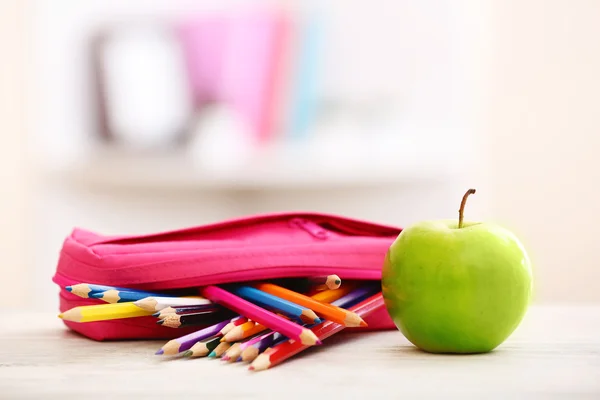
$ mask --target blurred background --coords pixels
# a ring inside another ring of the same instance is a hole
[[[140,1],[10,0],[0,3],[0,175],[3,189],[0,199],[0,303],[57,310],[57,289],[51,281],[62,242],[75,226],[106,234],[140,233],[191,226],[254,213],[293,210],[329,212],[403,227],[423,219],[456,218],[460,198],[469,186],[478,189],[467,205],[466,219],[494,221],[514,231],[525,243],[535,267],[535,302],[600,302],[598,259],[594,224],[600,221],[597,184],[600,180],[599,142],[600,1],[473,0],[269,1],[150,0]]]

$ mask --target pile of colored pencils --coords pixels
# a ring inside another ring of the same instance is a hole
[[[155,354],[160,355],[191,357],[218,357],[225,361],[250,363],[249,369],[256,371],[270,368],[314,345],[321,345],[323,340],[347,327],[367,327],[363,318],[385,306],[378,281],[352,281],[343,283],[337,275],[330,276],[264,282],[200,287],[197,295],[181,296],[85,283],[65,287],[69,291],[79,297],[101,299],[103,304],[75,307],[59,315],[62,319],[80,323],[146,316],[155,316],[159,325],[170,328],[197,327],[193,332],[167,342]]]

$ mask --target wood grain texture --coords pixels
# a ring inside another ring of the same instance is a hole
[[[357,334],[340,334],[327,339],[322,346],[315,346],[274,369],[258,373],[247,372],[246,366],[205,359],[186,360],[160,357],[152,354],[165,343],[158,341],[95,342],[68,331],[54,315],[28,313],[21,315],[4,312],[0,327],[0,399],[62,398],[109,399],[157,398],[172,399],[233,399],[308,398],[353,399],[472,398],[501,399],[530,398],[600,398],[600,306],[532,307],[519,329],[497,350],[489,354],[468,356],[447,356],[426,354],[417,350],[397,331]],[[314,388],[314,394],[307,393],[308,388]]]

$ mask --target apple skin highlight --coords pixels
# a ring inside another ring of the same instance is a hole
[[[532,293],[532,273],[531,264],[523,245],[513,233],[495,224],[466,222],[459,229],[457,220],[422,221],[403,230],[389,248],[384,261],[382,272],[382,292],[389,315],[403,335],[417,347],[426,352],[463,354],[482,353],[492,351],[509,337],[521,322],[530,304]]]

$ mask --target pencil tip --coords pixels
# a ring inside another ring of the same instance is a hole
[[[72,292],[72,288],[73,290],[72,286],[66,286],[65,289],[66,290],[70,292]]]
[[[255,367],[251,365],[250,365],[248,369],[248,370],[253,371],[255,370]]]
[[[161,311],[157,312],[151,315],[154,317],[159,317],[161,312],[159,312]]]
[[[185,351],[182,355],[184,357],[188,357],[192,355],[193,353],[193,351],[189,350]]]
[[[60,313],[58,316],[58,318],[63,319],[63,313]]]
[[[363,320],[361,320],[360,325],[362,327],[368,327],[368,324]]]
[[[163,325],[165,321],[163,320],[159,320],[155,322],[157,323],[155,324],[162,325]]]
[[[156,355],[160,355],[164,354],[164,350],[163,349],[159,349],[155,354]]]
[[[317,339],[315,343],[317,345],[321,345],[322,343],[322,341],[318,339]]]
[[[340,285],[341,284],[341,280],[340,279],[336,279],[335,282],[336,285]]]
[[[93,293],[89,295],[89,297],[94,298],[102,298],[103,294],[103,293],[99,292],[101,293]]]
[[[216,357],[216,353],[213,351],[207,356],[210,358],[214,358]]]

